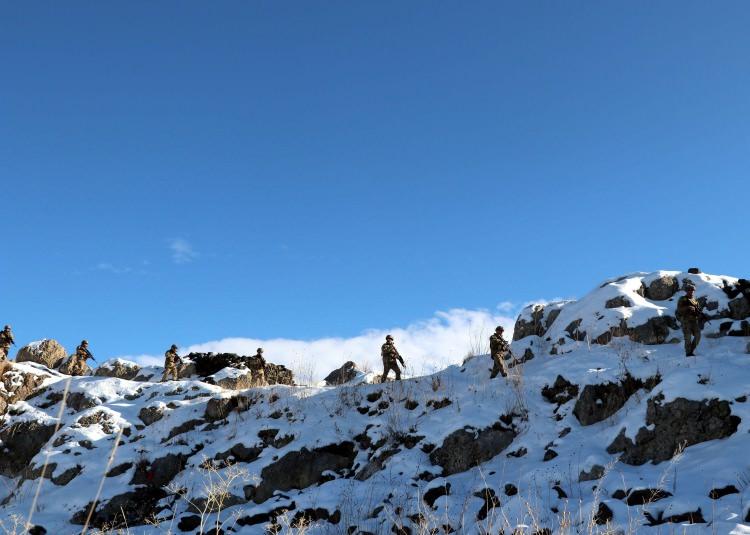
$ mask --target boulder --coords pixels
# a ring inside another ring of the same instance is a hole
[[[261,482],[257,487],[249,486],[245,488],[246,498],[251,499],[256,503],[262,503],[271,497],[275,491],[287,491],[293,489],[304,489],[325,480],[324,472],[351,469],[357,453],[353,442],[349,441],[310,450],[304,448],[299,451],[289,452],[274,463],[263,468],[261,472]]]
[[[514,327],[513,338],[513,342],[532,335],[541,336],[547,331],[542,321],[544,315],[545,305],[539,304],[535,305],[531,305],[530,314],[530,319],[525,319],[523,312],[517,319]]]
[[[645,293],[645,297],[651,300],[660,301],[666,300],[672,297],[679,289],[679,282],[676,277],[669,275],[662,275],[650,283],[646,288]]]
[[[353,361],[348,361],[339,368],[333,371],[326,376],[324,380],[327,386],[334,386],[346,383],[354,379],[357,375],[357,370],[356,365]]]
[[[13,368],[12,362],[0,362],[2,366],[2,389],[0,389],[0,415],[5,414],[9,405],[19,401],[23,401],[32,395],[44,380],[44,376],[22,372]]]
[[[253,379],[253,375],[251,370],[245,369],[225,368],[217,373],[206,378],[205,382],[216,385],[228,390],[243,390],[257,385],[259,381]]]
[[[609,309],[623,307],[633,307],[631,302],[625,295],[621,295],[607,300],[605,304],[605,308]]]
[[[671,402],[663,403],[663,395],[648,400],[646,419],[646,427],[639,428],[634,441],[626,436],[624,428],[606,450],[611,454],[622,452],[620,461],[630,465],[641,465],[647,462],[659,463],[671,459],[679,449],[703,442],[727,437],[735,433],[740,422],[740,418],[731,414],[730,402],[716,399],[698,401],[678,398]]]
[[[44,340],[33,342],[21,348],[16,355],[16,362],[34,362],[45,366],[51,369],[57,368],[63,361],[67,355],[65,348],[55,340],[51,339],[44,339]]]
[[[648,345],[662,344],[668,341],[671,330],[675,330],[680,329],[674,317],[665,315],[651,318],[644,324],[628,329],[629,336],[632,341]]]
[[[52,436],[55,430],[55,424],[44,424],[30,420],[20,422],[4,427],[0,432],[0,439],[2,443],[2,455],[0,455],[0,474],[9,477],[16,477],[28,466],[30,462]]]
[[[546,385],[542,388],[541,394],[547,401],[561,405],[566,403],[577,396],[579,392],[579,387],[576,385],[570,382],[560,375],[558,375],[552,386]]]
[[[511,444],[516,435],[514,430],[499,425],[479,430],[468,428],[455,431],[446,437],[442,445],[431,452],[429,456],[431,463],[443,467],[443,476],[447,476],[465,471],[491,459],[500,453]]]
[[[104,363],[95,371],[94,375],[101,377],[110,377],[130,380],[134,380],[138,375],[141,368],[134,362],[121,359],[114,359]]]
[[[84,508],[73,515],[70,522],[76,525],[85,525],[90,511],[93,507],[93,511],[89,523],[89,527],[105,530],[127,529],[144,524],[163,508],[158,506],[158,502],[167,496],[167,492],[159,487],[151,486],[146,486],[112,497],[104,503],[99,502],[87,504]]]
[[[576,402],[573,413],[581,424],[585,426],[600,422],[611,416],[623,407],[632,394],[643,388],[649,391],[662,380],[658,375],[645,380],[635,378],[627,373],[621,381],[616,383],[612,382],[601,384],[586,385],[583,389],[580,396]]]
[[[742,320],[750,317],[750,303],[747,298],[743,297],[738,297],[728,302],[728,304],[730,317],[735,320]]]

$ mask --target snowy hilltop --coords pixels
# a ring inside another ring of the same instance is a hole
[[[244,360],[234,356],[201,355],[179,381],[160,383],[161,369],[139,369],[124,360],[110,362],[89,376],[71,378],[57,370],[61,356],[57,350],[53,365],[39,356],[41,343],[29,349],[26,361],[6,366],[0,394],[2,488],[0,526],[5,532],[64,535],[90,532],[147,534],[186,533],[331,533],[354,534],[525,533],[750,533],[750,401],[750,291],[745,280],[697,273],[663,271],[633,274],[606,281],[580,300],[532,305],[523,310],[516,323],[506,378],[490,379],[491,358],[480,353],[435,374],[380,384],[348,362],[336,376],[338,386],[296,387],[289,371],[269,364],[264,371],[270,385],[254,385]],[[687,284],[692,286],[708,317],[695,357],[685,358],[675,305]]]

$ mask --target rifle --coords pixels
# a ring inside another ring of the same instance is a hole
[[[99,365],[98,361],[94,358],[92,353],[87,349],[86,350],[86,356],[84,360],[92,359],[97,365]]]

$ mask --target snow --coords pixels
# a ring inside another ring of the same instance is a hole
[[[636,291],[664,273],[695,282],[697,295],[726,308],[728,299],[721,289],[722,277],[671,272],[637,273],[605,282],[579,300],[546,304],[545,317],[555,308],[560,314],[543,336],[530,336],[512,344],[518,357],[529,347],[536,356],[515,369],[510,379],[488,379],[492,361],[484,354],[433,374],[373,385],[378,372],[360,373],[352,382],[336,387],[267,386],[234,393],[195,379],[164,383],[140,382],[104,377],[70,378],[69,390],[96,400],[97,406],[77,412],[68,407],[58,421],[59,404],[47,404],[50,395],[64,392],[69,377],[48,372],[45,393],[14,405],[4,423],[35,420],[61,426],[31,463],[39,468],[48,459],[57,465],[53,477],[77,465],[83,471],[64,487],[45,479],[6,480],[0,500],[12,495],[0,509],[4,518],[16,513],[26,519],[37,485],[43,484],[33,522],[58,535],[81,533],[68,519],[88,505],[105,474],[109,456],[119,432],[126,429],[112,464],[149,462],[173,453],[187,456],[186,464],[167,489],[185,488],[192,501],[206,495],[208,480],[232,479],[226,490],[244,502],[244,487],[260,483],[264,470],[288,453],[342,443],[366,435],[372,444],[384,443],[375,451],[356,448],[355,473],[388,448],[399,448],[370,479],[362,481],[330,471],[331,480],[302,489],[282,491],[260,505],[249,501],[206,516],[214,525],[218,516],[238,533],[264,533],[267,523],[241,526],[237,519],[295,505],[289,516],[308,508],[342,512],[339,526],[321,520],[309,526],[308,534],[343,532],[351,525],[373,533],[391,533],[393,524],[411,525],[413,533],[420,532],[408,517],[421,513],[428,531],[449,523],[460,533],[510,532],[526,525],[525,534],[546,527],[557,533],[605,533],[605,526],[590,525],[589,519],[602,501],[614,511],[614,527],[625,533],[719,533],[750,534],[750,524],[744,522],[750,498],[750,401],[740,401],[750,394],[750,357],[745,352],[747,337],[703,338],[695,358],[685,358],[681,344],[643,345],[617,337],[607,346],[572,340],[564,330],[571,321],[582,319],[580,329],[594,337],[625,320],[635,326],[655,316],[672,315],[679,293],[666,301],[649,301]],[[728,400],[733,414],[741,418],[738,431],[728,438],[695,444],[670,461],[630,467],[606,450],[622,430],[632,439],[645,425],[648,399],[662,395],[665,403],[678,398]],[[558,407],[541,397],[541,389],[560,375],[580,386],[619,381],[627,373],[636,378],[662,377],[651,392],[638,391],[611,418],[583,427],[572,413],[575,400]],[[426,443],[439,446],[446,437],[458,429],[484,430],[511,412],[528,416],[512,420],[520,432],[505,451],[471,470],[444,477],[423,449]],[[130,526],[133,534],[175,533],[180,517],[189,515],[187,502],[170,493],[157,516],[160,526]],[[245,395],[253,402],[247,411],[231,412],[224,422],[203,421],[209,399]],[[240,444],[262,448],[256,461],[206,471],[206,462]],[[673,495],[645,506],[629,506],[611,496],[616,490],[660,488]],[[643,512],[666,517],[700,509],[707,524],[647,526]],[[135,466],[119,476],[104,478],[102,501],[131,490]],[[475,520],[485,501],[473,494],[490,487],[502,504],[484,520]],[[451,494],[438,498],[431,509],[421,498],[428,489],[449,484]],[[276,437],[294,437],[281,447],[264,446],[258,432],[277,429]],[[158,408],[164,416],[146,427],[137,415],[146,407]],[[579,473],[598,465],[606,468],[603,479],[579,482]],[[740,492],[712,501],[709,490],[734,484]],[[625,295],[634,306],[605,309],[606,300]],[[410,449],[396,440],[403,435],[426,437]],[[37,374],[42,367],[24,363],[15,369]],[[79,421],[102,413],[101,422],[85,426]],[[558,355],[549,355],[552,343],[565,338]],[[213,379],[233,376],[245,370],[222,370]],[[438,410],[427,405],[445,399],[452,403]],[[518,495],[506,496],[505,485],[517,486]],[[174,430],[196,421],[194,428],[174,435]],[[559,456],[543,461],[548,446]],[[719,321],[705,330],[703,334],[717,333]],[[508,456],[522,447],[528,451],[521,457]],[[433,473],[430,482],[418,474]],[[419,403],[409,411],[406,401]],[[558,497],[557,485],[568,497]],[[374,403],[367,398],[380,392]],[[528,307],[521,314],[531,319]],[[154,367],[155,380],[162,374]]]

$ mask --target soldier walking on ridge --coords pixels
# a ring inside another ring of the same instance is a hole
[[[686,295],[682,296],[678,301],[676,311],[676,317],[681,322],[684,339],[685,356],[695,356],[694,352],[701,338],[701,321],[703,317],[702,307],[698,300],[694,298],[694,294],[695,288],[689,284],[685,289]]]
[[[181,360],[177,353],[177,346],[173,343],[169,350],[165,354],[164,372],[162,377],[161,382],[167,381],[168,376],[170,375],[174,376],[174,380],[178,380],[179,371],[178,366]]]
[[[86,360],[94,358],[88,347],[88,340],[82,340],[81,344],[77,346],[76,351],[70,361],[68,368],[69,375],[76,376],[81,376],[85,374],[87,369]]]
[[[0,333],[0,361],[6,360],[9,352],[10,346],[15,344],[10,325],[5,325],[3,330]]]
[[[381,382],[385,382],[390,370],[394,371],[396,375],[396,380],[401,380],[401,371],[398,365],[397,360],[403,367],[404,365],[403,359],[398,352],[393,342],[393,338],[390,334],[386,336],[386,341],[381,348],[381,354],[383,362],[384,371],[381,378]]]
[[[491,372],[490,379],[495,378],[499,372],[503,377],[507,376],[504,359],[510,351],[510,347],[507,341],[503,337],[504,328],[501,325],[495,328],[495,333],[490,336],[490,354],[494,364]]]

